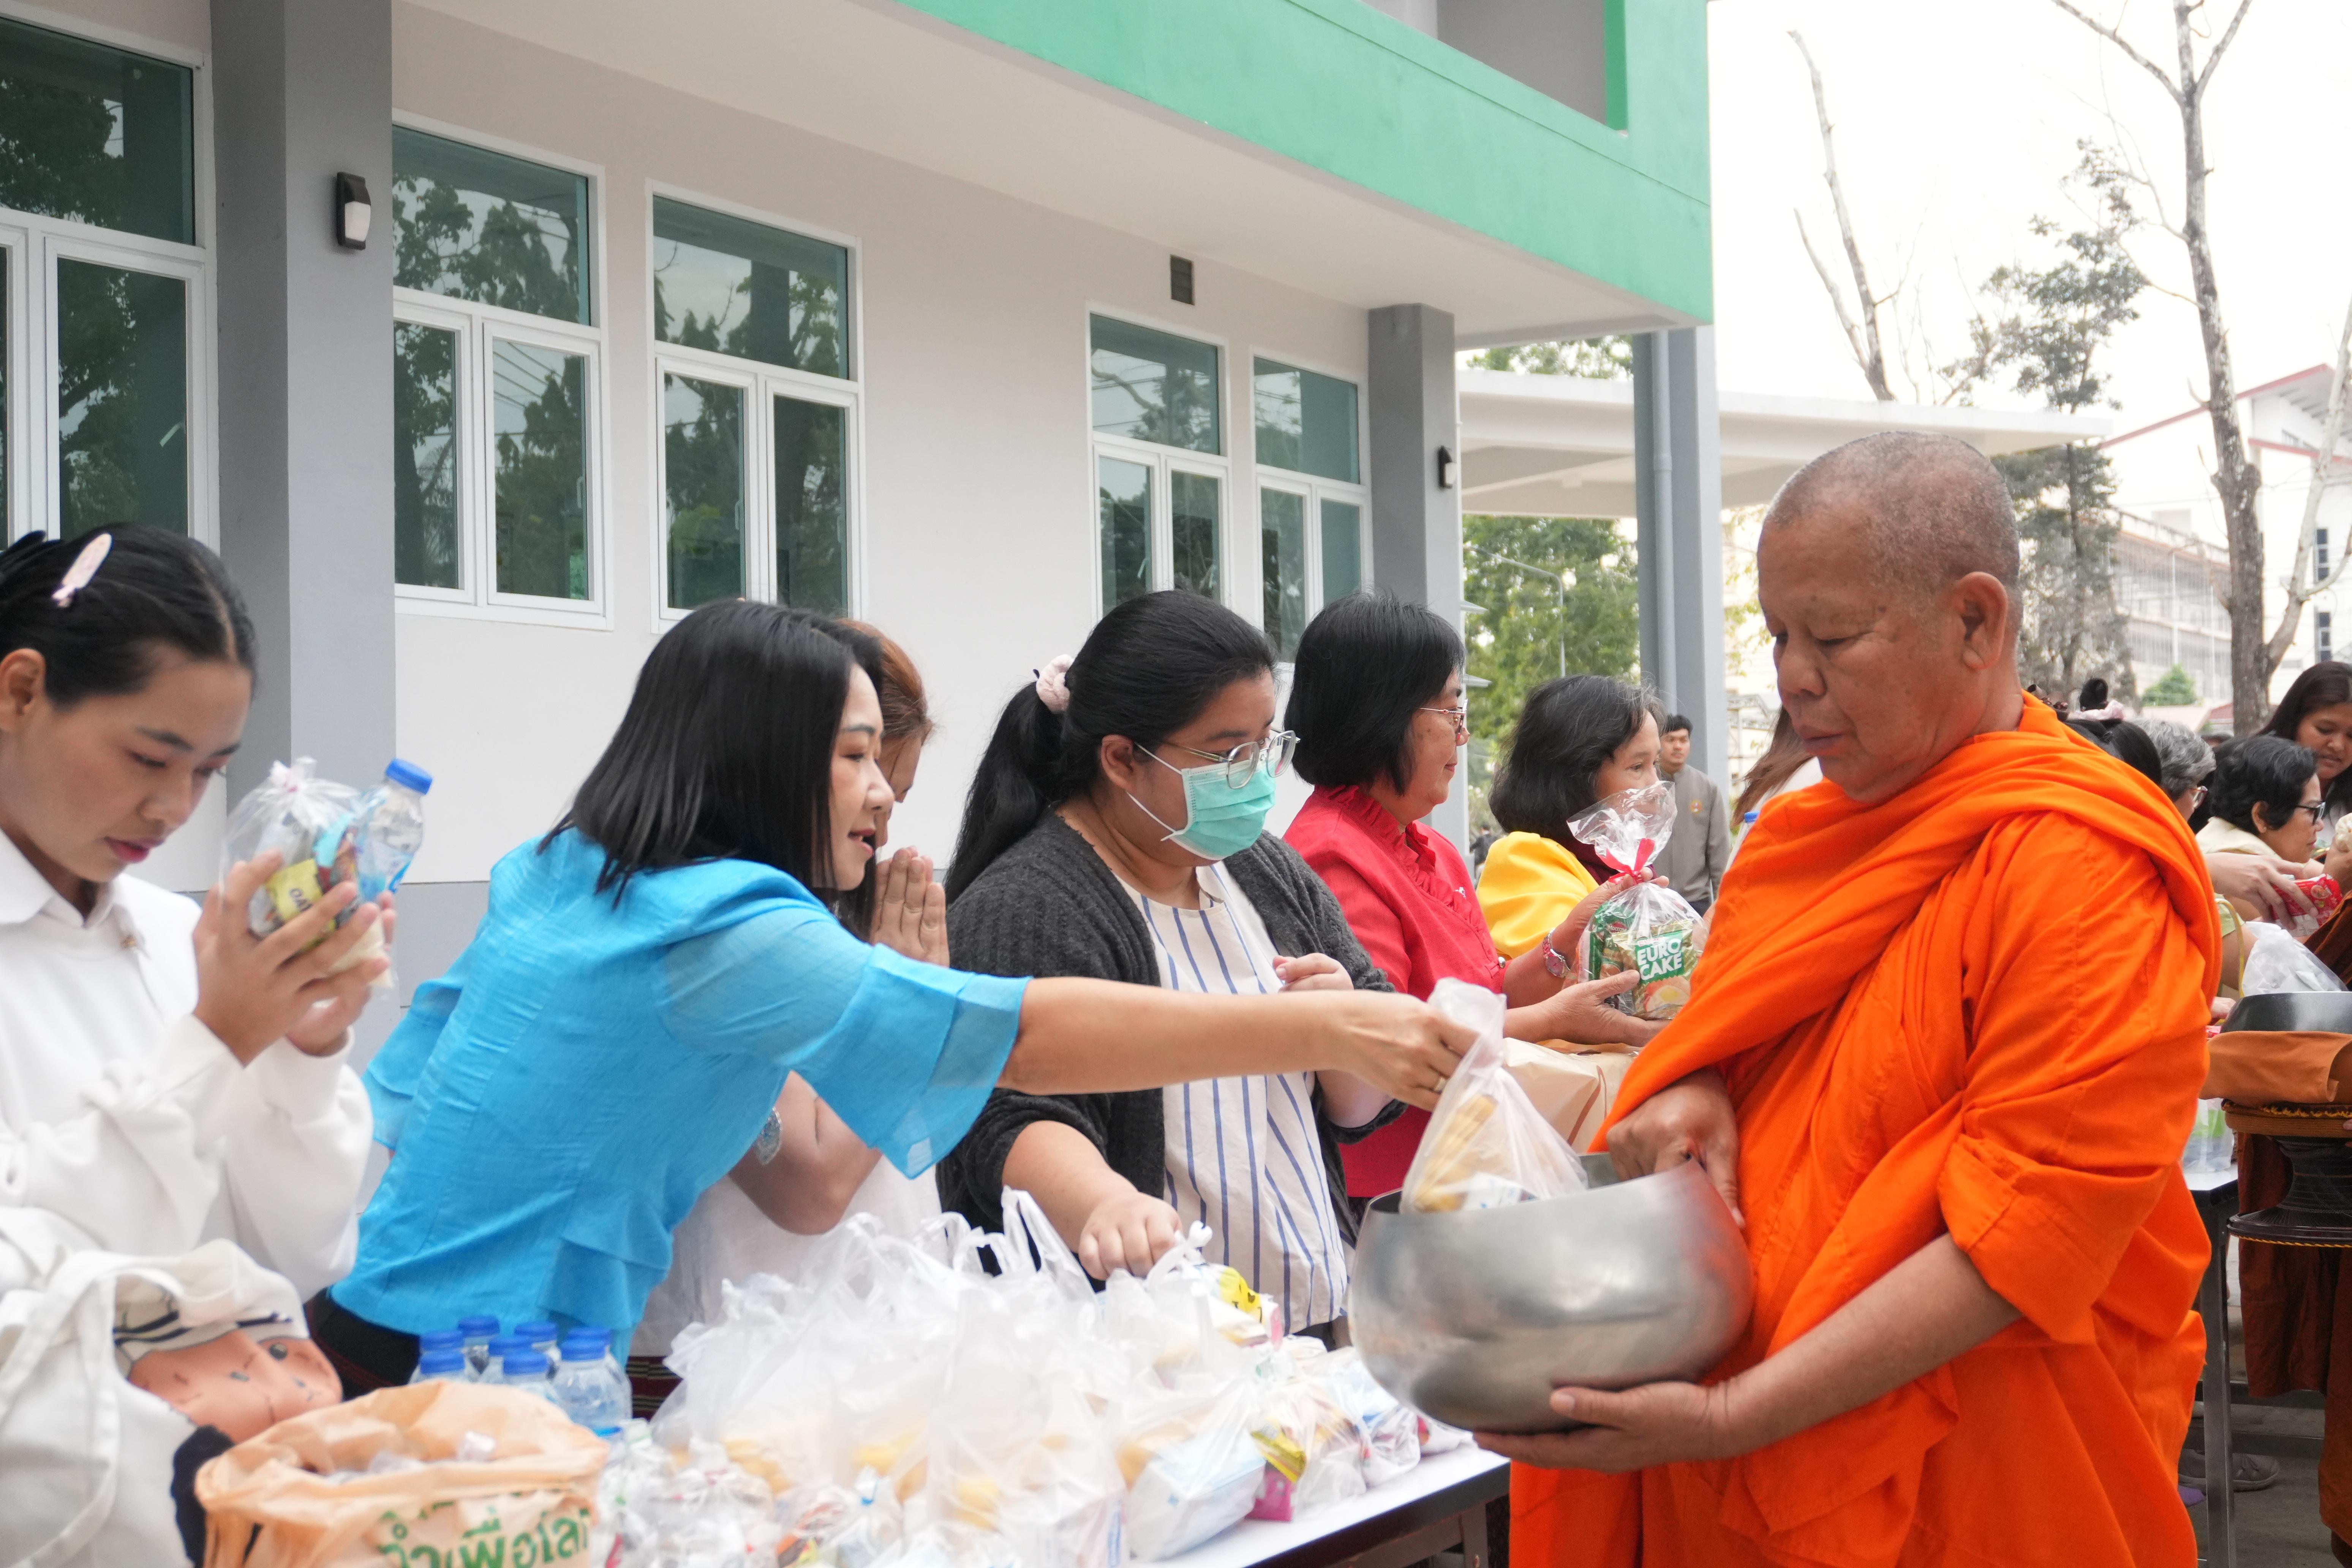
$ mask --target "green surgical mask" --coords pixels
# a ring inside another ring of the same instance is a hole
[[[1180,769],[1147,751],[1143,752],[1183,779],[1188,818],[1181,826],[1167,830],[1164,840],[1210,860],[1222,860],[1258,841],[1276,798],[1276,784],[1273,771],[1261,767],[1238,789],[1229,784],[1227,765],[1222,762]],[[1164,829],[1170,826],[1130,792],[1129,798]]]

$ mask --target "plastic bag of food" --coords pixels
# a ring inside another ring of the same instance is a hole
[[[2244,925],[2245,954],[2242,969],[2241,993],[2245,996],[2288,992],[2341,991],[2347,988],[2329,967],[2284,929],[2276,925],[2256,921]]]
[[[1214,1387],[1173,1390],[1139,1383],[1117,1421],[1117,1461],[1127,1488],[1124,1517],[1126,1551],[1133,1560],[1155,1561],[1176,1555],[1222,1533],[1248,1515],[1255,1503],[1265,1466],[1264,1454],[1252,1434],[1256,1392],[1247,1382]]]
[[[361,842],[356,830],[361,795],[352,787],[316,777],[312,758],[273,763],[268,777],[236,805],[227,819],[221,868],[223,876],[236,865],[274,849],[282,863],[253,897],[247,911],[249,928],[257,936],[266,936],[320,901],[331,889],[347,882],[361,882]],[[335,967],[337,973],[383,953],[380,923]],[[363,888],[341,919],[347,921],[362,900],[385,889]],[[378,986],[392,984],[387,974]]]
[[[1644,881],[1615,893],[1595,910],[1578,954],[1580,979],[1601,979],[1631,969],[1639,974],[1635,987],[1608,998],[1610,1005],[1645,1020],[1661,1021],[1673,1017],[1689,999],[1691,976],[1703,947],[1704,929],[1699,913],[1681,896],[1662,884]],[[1569,831],[1620,873],[1645,874],[1674,828],[1675,817],[1671,786],[1663,783],[1614,794],[1568,823]]]
[[[1447,1084],[1407,1173],[1401,1201],[1404,1211],[1421,1213],[1483,1209],[1563,1195],[1586,1187],[1584,1167],[1566,1141],[1538,1110],[1508,1069],[1501,1032],[1507,1005],[1501,995],[1450,978],[1438,983],[1430,1000],[1439,1013],[1478,1030],[1478,1037]]]
[[[586,1562],[595,1568],[683,1568],[684,1564],[775,1558],[788,1537],[768,1488],[709,1444],[696,1445],[683,1457],[656,1447],[644,1423],[632,1421],[623,1428],[599,1483],[596,1521]]]
[[[1262,1373],[1261,1405],[1253,1434],[1267,1463],[1250,1517],[1282,1521],[1295,1520],[1364,1493],[1364,1434],[1329,1386],[1307,1373],[1308,1353],[1323,1351],[1318,1341],[1290,1341],[1288,1353],[1272,1358]]]
[[[606,1442],[564,1418],[551,1403],[521,1390],[435,1381],[390,1388],[290,1418],[207,1462],[196,1475],[195,1494],[207,1514],[206,1568],[240,1568],[252,1562],[281,1568],[357,1568],[390,1561],[458,1563],[461,1550],[488,1561],[527,1554],[541,1564],[589,1564],[593,1505],[608,1456]]]
[[[2309,915],[2292,915],[2284,923],[2284,929],[2298,942],[2307,942],[2344,903],[2344,892],[2332,876],[2324,874],[2315,878],[2296,879],[2296,886],[2311,903],[2314,912]]]
[[[1368,1486],[1376,1488],[1416,1468],[1422,1457],[1420,1416],[1381,1386],[1363,1364],[1359,1352],[1351,1347],[1308,1360],[1305,1364],[1306,1374],[1323,1387],[1364,1435],[1364,1476]]]

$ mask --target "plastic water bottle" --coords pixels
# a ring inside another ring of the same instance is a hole
[[[605,1367],[605,1356],[601,1342],[591,1335],[575,1335],[563,1342],[562,1364],[553,1376],[554,1401],[574,1423],[605,1437],[614,1436],[629,1415],[627,1405],[616,1397]]]
[[[456,1329],[426,1331],[418,1336],[418,1352],[420,1369],[425,1360],[443,1352],[457,1353],[463,1366],[463,1334]],[[411,1381],[423,1381],[425,1375],[421,1373]]]
[[[496,1384],[502,1377],[506,1360],[509,1355],[533,1348],[530,1341],[518,1333],[502,1333],[492,1338],[487,1348],[487,1363],[478,1381],[487,1384]]]
[[[362,796],[354,813],[360,898],[364,900],[397,888],[419,850],[425,835],[423,799],[433,784],[430,773],[397,757],[387,765],[383,780]]]
[[[552,1320],[535,1320],[519,1322],[512,1332],[552,1361],[560,1352],[561,1343],[558,1327]]]
[[[448,1346],[424,1351],[420,1355],[416,1369],[410,1381],[414,1384],[438,1380],[459,1382],[471,1381],[462,1348]]]
[[[562,1339],[566,1350],[574,1340],[593,1341],[598,1356],[613,1380],[625,1391],[627,1384],[625,1370],[611,1352],[611,1330],[588,1326],[579,1326],[566,1332]]]
[[[509,1350],[502,1359],[498,1375],[490,1381],[500,1386],[521,1389],[538,1394],[561,1406],[546,1355],[538,1349],[523,1346]]]
[[[485,1315],[462,1318],[457,1326],[462,1340],[469,1379],[480,1381],[491,1364],[490,1344],[500,1333],[501,1326],[499,1318]]]

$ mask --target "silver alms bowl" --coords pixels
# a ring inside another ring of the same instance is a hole
[[[1740,1230],[1711,1183],[1695,1163],[1633,1181],[1617,1182],[1604,1154],[1586,1157],[1594,1186],[1574,1195],[1477,1212],[1401,1214],[1396,1194],[1376,1200],[1366,1216],[1354,1266],[1349,1314],[1352,1337],[1368,1368],[1389,1392],[1440,1421],[1477,1431],[1535,1432],[1569,1426],[1549,1405],[1551,1391],[1566,1384],[1612,1389],[1702,1374],[1727,1352],[1747,1324],[1754,1287]]]

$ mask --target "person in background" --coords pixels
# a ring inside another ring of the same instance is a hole
[[[1378,593],[1355,595],[1328,605],[1309,623],[1298,648],[1286,721],[1297,735],[1297,767],[1314,791],[1284,835],[1334,892],[1356,936],[1392,986],[1425,998],[1440,979],[1454,978],[1499,991],[1510,1005],[1505,1030],[1513,1039],[1638,1046],[1654,1028],[1604,1005],[1602,999],[1633,983],[1628,974],[1569,985],[1567,958],[1611,883],[1573,904],[1544,942],[1512,958],[1498,951],[1459,850],[1422,820],[1448,798],[1467,735],[1462,641],[1453,627],[1428,609]],[[1393,1123],[1343,1151],[1349,1197],[1364,1201],[1401,1187],[1428,1119],[1411,1109]]]
[[[1712,906],[1731,855],[1728,817],[1721,789],[1712,779],[1689,764],[1693,726],[1686,715],[1670,714],[1659,732],[1658,774],[1673,786],[1676,824],[1658,858],[1658,868],[1667,882],[1702,914]]]
[[[2321,787],[2313,753],[2295,742],[2262,732],[2233,742],[2218,752],[2207,798],[2210,816],[2197,835],[2200,847],[2212,853],[2265,853],[2296,865],[2312,860],[2321,814]]]
[[[997,1083],[1035,1093],[1110,1092],[1248,1071],[1350,1070],[1391,1096],[1432,1105],[1471,1037],[1425,1006],[1397,997],[1348,994],[1212,999],[1075,979],[1023,980],[948,970],[867,942],[832,912],[866,884],[891,787],[880,766],[879,649],[871,638],[803,610],[730,599],[698,608],[656,643],[615,733],[554,830],[499,863],[479,931],[447,974],[423,986],[366,1077],[390,1164],[361,1222],[358,1263],[312,1310],[314,1331],[370,1387],[408,1379],[421,1333],[474,1313],[606,1328],[627,1344],[651,1291],[669,1271],[672,1233],[702,1193],[740,1163],[793,1071],[866,1143],[916,1176],[960,1142]]]
[[[1823,782],[1820,762],[1808,752],[1785,707],[1780,712],[1765,752],[1751,766],[1734,808],[1742,821],[1739,834],[1731,851],[1735,858],[1766,805],[1778,797]]]
[[[2352,665],[2327,659],[2309,666],[2293,680],[2261,732],[2299,744],[2313,753],[2321,790],[2321,841],[2331,842],[2336,823],[2352,808]]]
[[[2108,754],[2116,758],[2162,789],[2163,771],[2161,760],[2149,738],[2139,728],[2120,719],[2085,719],[2079,716],[2066,721],[2067,726]]]
[[[2132,721],[2148,739],[2159,761],[2159,785],[2193,828],[2206,795],[2205,782],[2216,766],[2212,751],[2187,727],[2169,721],[2142,720]]]
[[[1263,635],[1229,609],[1198,595],[1168,590],[1125,602],[1102,617],[1073,660],[1056,660],[1008,702],[973,780],[949,880],[950,937],[961,962],[985,972],[1084,976],[1210,995],[1391,988],[1354,939],[1331,893],[1265,823],[1293,738],[1276,727],[1274,656]],[[1297,1330],[1330,1323],[1345,1312],[1354,1228],[1335,1194],[1339,1146],[1389,1121],[1400,1107],[1352,1073],[1247,1072],[1150,1091],[1075,1097],[997,1092],[941,1173],[949,1202],[978,1225],[999,1230],[1003,1188],[1028,1190],[1090,1273],[1144,1272],[1195,1222],[1212,1226],[1207,1257],[1234,1268]]]
[[[941,1210],[934,1172],[907,1177],[860,1140],[796,1071],[790,1076],[759,1137],[728,1177],[705,1191],[675,1235],[670,1274],[650,1297],[635,1336],[628,1368],[641,1414],[650,1414],[677,1381],[663,1362],[678,1332],[692,1322],[717,1321],[724,1284],[759,1272],[796,1279],[814,1254],[814,1240],[852,1215],[873,1215],[889,1234],[908,1236]],[[850,620],[844,625],[874,639],[879,652],[878,697],[883,726],[878,759],[892,800],[880,813],[874,845],[877,853],[887,844],[891,813],[910,792],[933,724],[921,676],[901,646],[871,626]],[[945,898],[929,858],[909,846],[877,862],[868,937],[907,957],[943,966],[949,962]]]

